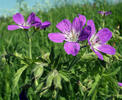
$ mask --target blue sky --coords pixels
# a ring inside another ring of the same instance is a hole
[[[18,0],[0,0],[0,16],[3,15],[7,15],[11,14],[12,16],[12,14],[17,12],[18,6],[17,7],[17,2],[16,1]],[[49,3],[51,8],[52,7],[53,7],[54,2],[57,1],[55,2],[62,1],[62,2],[65,0],[24,0],[25,3],[30,7],[34,6],[37,2],[39,6],[40,4],[42,9],[45,7],[46,9],[47,5],[49,8],[48,2],[51,2]],[[81,0],[74,0],[74,2],[78,2],[83,1]],[[115,2],[120,1],[122,0],[120,0],[108,0],[111,1],[117,1]],[[92,1],[94,0],[90,0],[88,1]],[[86,0],[82,0],[84,1],[86,1]]]
[[[16,12],[17,12],[17,7],[18,9],[17,4],[17,2],[16,1],[18,0],[0,0],[0,15],[4,14],[5,16],[5,14],[13,12],[13,13]],[[31,7],[37,2],[44,1],[42,0],[24,0],[25,4],[26,3]]]

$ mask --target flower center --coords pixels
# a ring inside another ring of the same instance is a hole
[[[98,44],[101,44],[101,42],[98,36],[94,35],[93,35],[90,40],[92,46],[94,46]]]
[[[22,25],[25,26],[31,26],[27,23],[29,22],[26,22]]]
[[[22,25],[23,26],[30,26],[27,22],[23,22],[25,23],[19,25],[19,27],[23,29]]]
[[[65,35],[66,41],[71,42],[77,42],[78,40],[79,34],[72,30],[72,31],[66,34]]]

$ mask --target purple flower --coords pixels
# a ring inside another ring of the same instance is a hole
[[[103,16],[106,16],[112,14],[112,12],[110,11],[99,11],[97,12]]]
[[[24,29],[28,29],[32,26],[32,22],[33,24],[35,19],[35,14],[32,12],[29,16],[26,22],[25,23],[24,16],[22,14],[18,13],[16,13],[13,17],[14,22],[18,25],[8,25],[8,30],[12,30],[21,29],[19,28]]]
[[[95,34],[96,30],[95,31],[95,26],[93,20],[88,20],[87,25],[91,27],[91,33],[88,38],[88,42],[91,48],[95,53],[98,57],[99,59],[103,60],[103,57],[101,53],[100,52],[106,53],[107,54],[114,55],[116,51],[112,46],[106,44],[107,41],[111,39],[112,35],[112,33],[108,28],[104,28],[97,32],[99,33]]]
[[[122,83],[118,82],[118,85],[122,87]]]
[[[33,26],[35,26],[37,28],[43,29],[51,25],[52,24],[48,21],[42,22],[39,17],[35,16],[35,20]]]
[[[73,22],[72,24],[69,20],[65,19],[58,23],[56,26],[61,32],[53,33],[49,33],[48,36],[50,40],[57,43],[62,43],[65,39],[66,43],[64,44],[64,48],[66,52],[69,55],[70,54],[74,56],[76,56],[80,49],[80,44],[78,42],[79,40],[82,41],[88,38],[88,32],[90,32],[88,27],[87,26],[83,29],[81,28],[85,25],[86,21],[86,17],[82,15],[78,15],[80,16],[74,18]]]

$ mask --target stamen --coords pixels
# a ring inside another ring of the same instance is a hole
[[[65,34],[66,40],[66,41],[70,42],[74,42],[78,41],[79,34],[72,31],[68,34]]]

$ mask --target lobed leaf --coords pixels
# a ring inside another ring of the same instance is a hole
[[[17,86],[19,79],[24,70],[29,66],[26,65],[24,66],[17,70],[17,71],[14,76],[13,84],[14,88]]]
[[[54,76],[53,72],[50,72],[46,81],[46,87],[51,87],[54,77]]]

